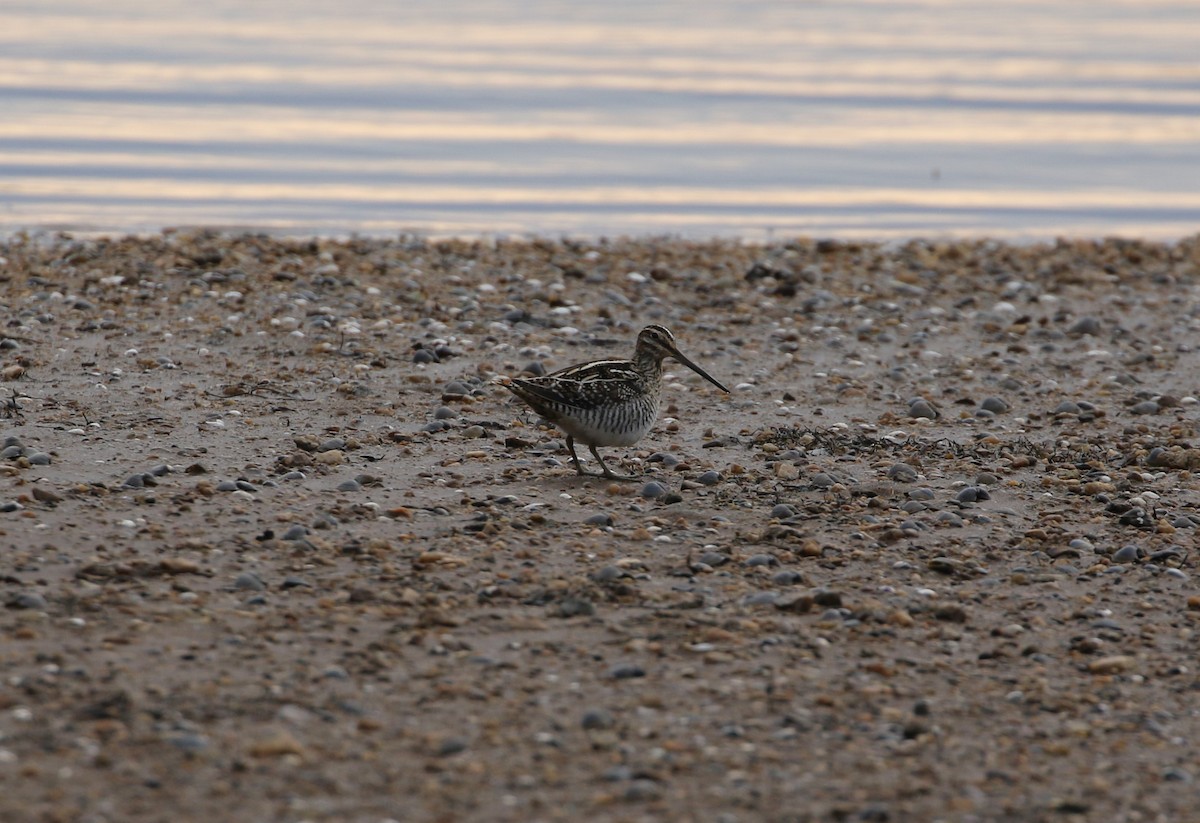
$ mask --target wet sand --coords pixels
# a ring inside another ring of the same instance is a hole
[[[0,465],[0,819],[16,821],[1183,821],[1195,815],[1197,714],[1195,557],[1199,516],[1200,242],[1072,241],[1022,247],[993,241],[878,245],[800,240],[769,245],[653,239],[599,241],[292,240],[178,231],[144,238],[15,237],[0,245],[0,392],[6,441]],[[668,325],[685,353],[734,390],[727,396],[671,360],[661,421],[639,445],[602,452],[632,483],[575,476],[562,440],[493,379],[629,353],[641,325]]]

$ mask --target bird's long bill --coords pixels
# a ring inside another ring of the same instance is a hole
[[[723,391],[729,394],[730,390],[723,385],[699,366],[693,362],[677,350],[672,352],[672,357]]]

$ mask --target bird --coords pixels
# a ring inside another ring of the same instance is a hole
[[[629,481],[637,478],[612,473],[597,451],[598,446],[630,446],[639,441],[655,423],[660,405],[664,357],[672,357],[727,394],[729,389],[680,352],[673,333],[663,325],[651,324],[640,330],[632,358],[628,360],[596,360],[573,365],[545,375],[529,378],[501,378],[500,382],[538,414],[566,433],[566,444],[578,475],[597,476],[584,470],[575,451],[575,441],[587,446],[599,465],[604,478]]]

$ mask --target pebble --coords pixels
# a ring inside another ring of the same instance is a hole
[[[356,480],[350,479],[342,482],[337,485],[336,490],[344,492],[356,492],[361,490],[361,484]]]
[[[598,513],[590,516],[585,520],[585,524],[590,525],[604,527],[612,527],[615,521],[612,515],[607,513]]]
[[[796,515],[797,511],[793,506],[786,504],[777,504],[770,510],[770,517],[774,519],[786,519]]]
[[[1095,335],[1099,334],[1101,327],[1101,323],[1098,318],[1091,316],[1083,316],[1067,329],[1067,333],[1072,336]]]
[[[784,586],[801,585],[804,581],[803,573],[793,570],[781,570],[773,575],[771,579],[775,585]]]
[[[1152,400],[1147,400],[1136,404],[1130,407],[1131,413],[1138,415],[1152,415],[1156,414],[1160,411],[1160,407],[1158,403]]]
[[[225,492],[231,492],[239,490],[239,487],[235,481],[225,480],[218,483],[215,487],[216,491]]]
[[[715,551],[705,551],[698,559],[699,562],[712,568],[716,568],[726,564],[730,561],[730,557],[726,554]]]
[[[964,519],[957,514],[949,511],[943,511],[936,514],[935,522],[945,526],[956,527],[964,527]]]
[[[31,465],[49,465],[53,462],[50,454],[43,452],[34,452],[25,456]]]
[[[697,479],[698,482],[706,486],[712,486],[720,483],[723,478],[721,474],[714,470],[708,470],[701,474]]]
[[[779,597],[778,593],[769,591],[760,591],[751,593],[742,598],[742,604],[746,606],[757,606],[759,605],[770,606],[775,604]]]
[[[613,715],[605,709],[589,709],[584,712],[581,719],[581,727],[586,730],[599,730],[610,729],[616,726],[616,721]]]
[[[940,415],[931,402],[923,398],[916,398],[911,400],[908,410],[908,416],[914,418],[937,419]]]
[[[1126,545],[1112,554],[1111,559],[1114,563],[1134,563],[1139,557],[1140,551],[1138,547],[1134,545]]]
[[[641,496],[648,499],[657,499],[662,497],[667,494],[667,488],[662,484],[657,481],[650,481],[643,486],[640,492]]]
[[[591,575],[591,579],[596,582],[601,584],[614,582],[621,579],[628,577],[628,572],[615,565],[608,564],[602,567]]]
[[[980,409],[990,412],[994,414],[998,414],[1006,412],[1010,409],[1010,405],[1002,399],[992,396],[984,398],[980,405]]]
[[[956,496],[956,500],[961,503],[973,503],[990,499],[990,494],[986,489],[980,486],[966,486]]]
[[[238,575],[233,584],[235,590],[240,590],[261,591],[267,589],[266,585],[258,575],[252,572],[245,572]]]
[[[456,411],[446,406],[439,406],[434,413],[434,420],[447,420],[456,419],[460,416]]]
[[[42,594],[35,592],[20,592],[10,598],[7,604],[9,608],[25,610],[42,610],[47,608],[48,604],[45,598]]]
[[[776,566],[780,565],[779,559],[772,554],[756,554],[749,557],[742,562],[747,567],[753,567]]]
[[[645,671],[640,665],[624,663],[626,664],[618,664],[609,669],[608,675],[610,678],[618,680],[641,678],[647,675]]]
[[[910,482],[915,482],[919,477],[917,469],[910,465],[905,463],[898,463],[891,466],[887,472],[887,477],[893,481],[905,483]]]
[[[438,746],[436,752],[438,757],[448,757],[465,751],[468,747],[468,743],[465,739],[457,737],[451,737],[443,740]]]
[[[670,452],[654,452],[646,461],[650,463],[659,463],[667,468],[673,468],[683,462],[677,455]]]

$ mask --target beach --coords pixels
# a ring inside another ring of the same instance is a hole
[[[1196,814],[1197,587],[1200,235],[1169,243],[1116,238],[1017,244],[996,240],[779,240],[310,238],[171,229],[133,237],[16,232],[0,243],[0,385],[5,439],[0,457],[0,817],[7,821],[722,821],[1183,821]],[[606,462],[635,481],[577,476],[560,432],[541,421],[495,380],[630,354],[640,327],[667,325],[684,353],[732,390],[727,395],[670,360],[660,421],[636,446],[602,449]]]

